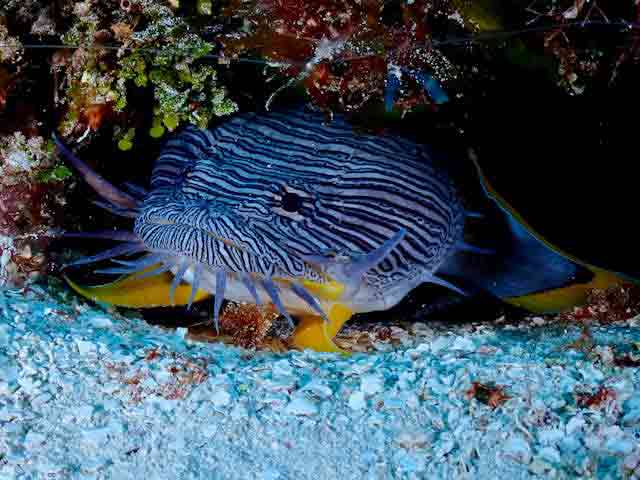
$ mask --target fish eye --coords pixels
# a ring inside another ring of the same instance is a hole
[[[282,195],[282,209],[288,212],[295,212],[299,211],[302,207],[302,203],[303,203],[302,199],[297,193],[287,192]]]

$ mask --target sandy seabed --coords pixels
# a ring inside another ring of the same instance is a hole
[[[639,319],[591,328],[595,348],[588,354],[568,346],[580,339],[580,329],[541,322],[528,326],[418,324],[401,336],[400,346],[381,342],[374,353],[356,353],[350,356],[294,351],[282,354],[248,351],[222,344],[193,342],[185,338],[185,329],[168,330],[148,325],[137,316],[112,313],[58,292],[32,287],[26,290],[0,290],[0,479],[81,478],[128,479],[262,479],[509,478],[640,478],[640,369],[615,365],[614,355],[640,341]],[[468,393],[474,382],[501,387],[505,396],[493,407]]]

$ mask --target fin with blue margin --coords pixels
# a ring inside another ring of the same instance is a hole
[[[476,159],[472,159],[485,197],[489,200],[488,217],[477,222],[484,231],[485,243],[497,253],[489,256],[461,250],[455,253],[451,258],[438,272],[455,277],[464,278],[507,303],[534,313],[557,313],[585,303],[591,289],[601,289],[628,284],[640,284],[638,280],[624,274],[607,270],[583,261],[560,249],[536,232],[512,206],[491,186]]]

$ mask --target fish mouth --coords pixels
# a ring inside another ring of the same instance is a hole
[[[233,241],[224,237],[218,235],[212,232],[203,229],[204,233],[218,241],[219,241],[228,246],[236,249],[242,251],[249,252],[253,254],[257,254],[254,252],[249,250],[247,247],[241,246]]]
[[[96,273],[127,275],[141,279],[169,272],[173,274],[169,296],[173,305],[176,290],[183,281],[192,285],[192,292],[187,305],[190,307],[198,290],[204,285],[206,290],[215,295],[214,322],[217,329],[220,309],[226,292],[230,298],[250,298],[259,305],[270,301],[293,327],[294,323],[288,311],[313,313],[328,321],[325,309],[336,303],[340,303],[360,311],[370,311],[368,303],[390,292],[379,291],[365,281],[365,274],[388,257],[404,238],[406,231],[402,229],[368,253],[356,252],[324,253],[319,255],[303,254],[278,247],[303,265],[302,275],[286,271],[282,264],[272,257],[255,251],[251,246],[209,229],[164,217],[139,217],[127,241],[119,246],[74,264],[90,263],[108,259],[118,264],[116,268],[96,269]],[[214,242],[243,253],[242,263],[215,247]],[[439,284],[460,291],[432,273],[428,278],[421,276],[421,281]],[[122,260],[116,257],[128,256],[141,253],[145,255],[133,260]],[[203,248],[211,252],[205,257],[197,258],[197,251]],[[157,229],[184,229],[174,233]],[[247,255],[255,257],[248,264],[244,260]],[[272,241],[270,236],[261,241]],[[250,268],[238,270],[238,266]],[[188,239],[187,245],[180,242]],[[232,267],[235,260],[237,267]]]
[[[140,280],[169,272],[173,273],[169,294],[170,300],[173,305],[176,290],[183,280],[190,280],[192,290],[188,303],[189,308],[203,283],[211,284],[214,296],[214,323],[217,330],[220,311],[229,280],[242,282],[247,292],[259,306],[263,303],[263,298],[268,299],[289,322],[293,329],[294,323],[282,298],[283,291],[288,304],[306,305],[305,310],[321,317],[328,323],[328,316],[323,307],[334,303],[347,301],[362,284],[363,274],[385,258],[404,236],[405,232],[401,230],[376,250],[352,259],[323,255],[298,255],[300,260],[322,274],[322,283],[299,276],[284,276],[253,272],[238,272],[219,266],[207,265],[200,260],[170,248],[158,249],[146,244],[142,229],[136,228],[134,240],[97,255],[74,263],[78,265],[110,259],[119,266],[95,271],[98,273],[128,275]],[[152,223],[146,221],[141,225],[194,229],[206,236],[240,251],[255,254],[252,249],[209,230],[179,223],[163,218],[154,218]],[[122,260],[117,257],[148,253],[134,260]],[[274,261],[267,259],[273,265]]]
[[[208,285],[214,295],[214,323],[218,331],[220,308],[230,283],[234,286],[241,282],[245,287],[244,297],[248,294],[258,306],[270,300],[276,308],[289,322],[293,329],[294,323],[282,298],[283,292],[291,304],[306,305],[306,308],[299,308],[295,310],[311,311],[328,322],[328,318],[317,296],[321,291],[316,287],[316,283],[299,276],[275,275],[276,268],[271,268],[266,272],[237,271],[232,268],[210,265],[193,256],[190,252],[183,252],[168,245],[149,245],[145,238],[148,233],[144,227],[182,228],[198,232],[204,237],[209,238],[241,252],[260,258],[265,265],[276,266],[274,260],[233,239],[228,238],[210,230],[160,217],[145,218],[134,227],[134,232],[126,235],[127,241],[116,247],[90,257],[83,258],[65,266],[69,267],[109,260],[119,265],[114,267],[95,270],[96,273],[106,274],[123,275],[140,280],[171,272],[173,276],[169,292],[170,303],[174,304],[176,290],[184,280],[191,284],[192,291],[186,307],[190,308],[198,290],[204,285]],[[132,260],[119,258],[141,254],[145,254]],[[114,234],[111,239],[118,240]]]

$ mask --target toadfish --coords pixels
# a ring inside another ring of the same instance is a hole
[[[479,289],[533,312],[555,312],[583,303],[589,289],[625,283],[625,276],[589,265],[561,251],[539,236],[487,183],[478,165],[475,171],[492,221],[489,229],[498,241],[488,249],[468,244],[470,218],[479,216],[466,208],[463,192],[438,158],[425,145],[393,135],[357,134],[340,114],[327,124],[322,113],[298,110],[238,114],[211,131],[188,126],[168,140],[154,166],[149,189],[128,185],[126,191],[115,187],[90,169],[58,140],[58,148],[105,201],[104,207],[134,220],[133,230],[79,234],[118,241],[117,247],[73,262],[72,266],[110,259],[117,265],[99,272],[123,276],[111,284],[88,287],[69,282],[77,292],[94,300],[126,307],[188,305],[214,294],[213,321],[217,329],[222,300],[272,305],[295,327],[292,340],[295,347],[339,352],[332,338],[355,313],[386,310],[398,304],[411,290],[424,283],[438,284],[463,295]]]

